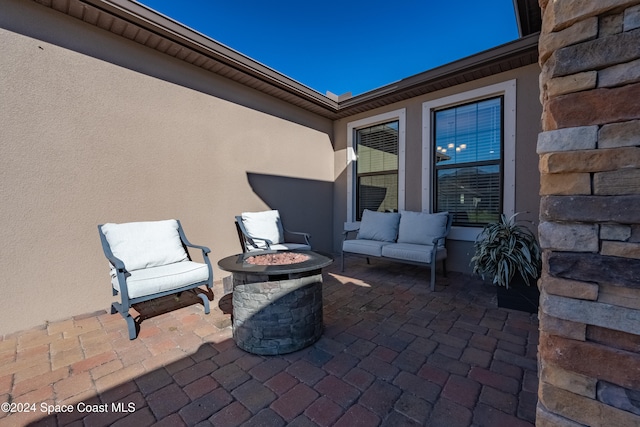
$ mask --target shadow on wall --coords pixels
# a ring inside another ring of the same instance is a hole
[[[332,204],[333,198],[332,194],[333,182],[261,174],[248,172],[247,177],[249,184],[253,190],[270,208],[279,210],[284,225],[288,230],[311,233],[312,248],[322,251],[331,252],[332,248],[333,208]]]

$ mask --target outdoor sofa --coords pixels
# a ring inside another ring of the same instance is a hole
[[[447,251],[445,245],[446,238],[451,228],[453,215],[446,212],[431,214],[427,213],[407,211],[393,212],[379,212],[364,210],[361,221],[357,222],[345,223],[341,259],[343,272],[345,263],[345,254],[365,256],[368,263],[370,258],[379,258],[403,263],[429,266],[431,270],[431,279],[430,284],[431,290],[435,291],[435,279],[436,263],[442,260],[443,268],[443,273],[446,277],[446,265]]]

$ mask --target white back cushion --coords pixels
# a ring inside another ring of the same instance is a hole
[[[416,244],[433,245],[433,239],[443,235],[446,230],[448,216],[447,212],[431,214],[419,212],[405,211],[401,211],[401,215],[398,236],[398,243],[409,243]]]
[[[269,240],[274,244],[284,243],[284,232],[278,209],[269,211],[257,212],[245,212],[241,214],[244,226],[247,232],[250,236]],[[262,242],[256,241],[257,246],[264,246]]]
[[[187,256],[178,233],[178,224],[176,220],[165,220],[163,221],[135,222],[118,224],[110,223],[102,225],[102,231],[105,236],[114,255],[124,262],[127,271],[133,271],[150,267],[155,267],[188,260]]]
[[[359,231],[357,237],[359,239],[374,240],[388,242],[395,242],[398,234],[398,226],[400,218],[400,213],[393,213],[377,212],[365,209],[363,213]]]

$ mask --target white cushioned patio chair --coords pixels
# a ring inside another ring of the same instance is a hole
[[[111,280],[113,295],[121,294],[121,303],[115,302],[111,304],[111,314],[120,313],[127,322],[129,338],[133,340],[137,335],[135,319],[129,314],[129,309],[134,304],[164,296],[193,290],[203,303],[205,315],[210,313],[208,294],[194,291],[198,287],[204,285],[211,290],[213,283],[212,267],[208,258],[209,248],[192,244],[188,241],[178,220],[172,219],[160,221],[136,222],[116,224],[112,223],[102,224],[98,227],[103,250],[111,266]],[[204,263],[193,262],[186,247],[201,249]]]
[[[311,250],[310,237],[309,233],[290,231],[284,228],[278,209],[260,212],[245,212],[240,215],[235,217],[236,225],[243,252],[270,250]]]

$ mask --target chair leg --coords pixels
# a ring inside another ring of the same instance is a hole
[[[137,336],[135,321],[131,315],[127,312],[125,315],[125,313],[121,313],[125,320],[126,320],[129,334],[129,338],[130,340],[134,340]]]
[[[116,312],[120,313],[127,323],[127,326],[130,340],[134,340],[137,336],[136,326],[135,321],[128,311],[124,311],[123,306],[119,303],[114,302],[111,306],[111,314],[115,314]]]
[[[205,314],[209,314],[210,312],[210,306],[208,296],[204,293],[199,293],[194,290],[194,291],[198,297],[202,299],[204,307],[204,312]]]
[[[341,272],[344,272],[344,252],[341,252]]]
[[[443,276],[446,277],[447,277],[446,258],[442,260],[443,266]]]

